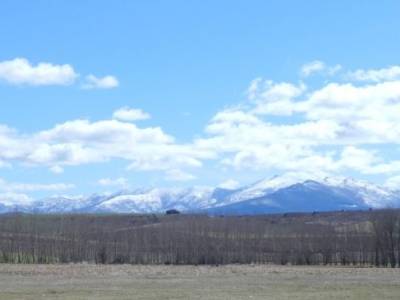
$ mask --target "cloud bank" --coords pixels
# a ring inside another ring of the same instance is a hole
[[[109,119],[93,121],[82,119],[65,121],[51,128],[28,135],[6,125],[0,125],[0,164],[20,164],[32,166],[45,166],[57,174],[67,167],[95,163],[106,163],[117,158],[126,162],[126,170],[163,172],[166,180],[182,181],[193,180],[197,177],[197,171],[209,165],[235,170],[253,170],[269,172],[307,172],[315,174],[339,174],[350,172],[365,175],[379,174],[387,179],[388,184],[394,185],[400,175],[400,161],[397,154],[400,142],[400,124],[397,119],[400,114],[400,81],[397,77],[399,66],[380,69],[348,71],[337,65],[332,67],[321,61],[315,61],[302,67],[300,72],[304,77],[296,82],[277,82],[269,79],[257,78],[248,84],[246,100],[216,112],[204,127],[204,131],[185,143],[177,142],[176,138],[158,126],[139,126],[133,122],[149,119],[151,115],[139,109],[126,107],[117,109]],[[323,71],[330,76],[330,81],[309,85],[304,78]],[[111,185],[112,181],[102,180],[103,185]],[[396,152],[388,156],[388,150]]]

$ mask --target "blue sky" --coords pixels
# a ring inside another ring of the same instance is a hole
[[[287,172],[363,178],[395,187],[400,181],[400,169],[396,119],[400,98],[399,54],[400,50],[400,2],[394,1],[220,1],[1,1],[0,8],[0,193],[4,197],[40,197],[57,193],[77,194],[139,186],[233,185]]]

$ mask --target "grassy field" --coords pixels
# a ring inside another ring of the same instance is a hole
[[[215,267],[205,266],[144,266],[116,265],[10,265],[2,264],[0,268],[0,300],[25,299],[211,299],[364,299],[400,299],[400,269],[324,267],[253,266],[239,266],[235,265]]]

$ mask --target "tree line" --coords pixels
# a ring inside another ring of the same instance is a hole
[[[356,212],[341,212],[252,216],[246,216],[162,215],[43,215],[8,214],[0,216],[0,263],[76,263],[83,262],[103,264],[117,263],[140,264],[234,264],[269,264],[316,265],[367,265],[400,267],[400,210],[387,210]]]

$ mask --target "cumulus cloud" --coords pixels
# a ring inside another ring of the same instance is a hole
[[[8,163],[0,160],[0,168],[6,168],[7,167],[8,168],[12,166]]]
[[[71,189],[75,187],[73,184],[60,183],[48,184],[26,183],[18,183],[5,181],[5,180],[0,178],[0,191],[5,192],[15,193],[16,192],[23,192],[46,191],[57,191]]]
[[[127,179],[123,177],[121,177],[113,179],[109,178],[103,178],[98,180],[98,184],[102,186],[111,187],[116,187],[125,188],[129,186],[128,181]]]
[[[103,120],[92,122],[85,120],[74,120],[57,125],[52,128],[27,135],[5,126],[0,127],[0,161],[17,162],[33,166],[44,166],[57,173],[61,171],[66,166],[73,166],[94,163],[106,162],[115,159],[122,159],[128,162],[128,170],[166,170],[181,167],[202,167],[202,160],[214,154],[202,149],[196,149],[190,144],[177,144],[172,136],[168,135],[159,127],[147,127],[141,128],[132,123],[123,122],[116,120]]]
[[[398,145],[400,140],[400,126],[397,120],[400,113],[400,81],[393,80],[357,85],[350,83],[325,83],[318,87],[306,87],[304,83],[275,82],[258,78],[251,82],[247,92],[249,101],[239,106],[233,106],[216,113],[204,129],[209,136],[197,139],[195,143],[199,148],[210,149],[218,154],[219,163],[238,169],[251,169],[284,172],[290,171],[311,170],[315,172],[334,173],[353,171],[363,174],[393,174],[400,171],[400,161],[387,159],[382,152],[382,147]],[[309,72],[320,70],[321,64],[316,64]],[[290,118],[276,121],[276,117],[286,118]]]
[[[119,82],[117,78],[113,76],[109,75],[102,77],[96,77],[95,75],[91,74],[85,77],[85,82],[82,86],[83,89],[108,89],[115,88],[119,86]]]
[[[332,76],[339,72],[342,68],[342,66],[338,64],[333,66],[329,66],[324,62],[319,60],[315,60],[305,64],[301,67],[300,74],[304,77],[308,77],[314,74],[318,73],[322,73],[329,76]]]
[[[16,58],[11,60],[0,61],[0,81],[14,85],[39,86],[46,86],[57,85],[66,86],[74,84],[78,80],[79,75],[70,64],[56,64],[48,62],[40,62],[36,64],[31,63],[27,58]],[[109,75],[102,77],[98,77],[90,73],[89,75],[85,76],[82,85],[82,89],[107,89],[119,87],[119,80],[114,76]]]
[[[35,200],[28,195],[23,193],[8,192],[2,193],[4,192],[0,192],[0,203],[6,206],[13,207],[19,205],[26,205],[30,204]]]
[[[384,184],[387,187],[391,189],[396,191],[400,191],[400,175],[395,175],[397,176],[394,176],[387,178]]]
[[[194,180],[196,177],[193,175],[189,173],[183,171],[179,169],[172,169],[166,171],[166,179],[170,181],[187,181]]]
[[[293,103],[294,100],[305,92],[306,86],[301,83],[297,85],[285,82],[276,83],[270,80],[263,80],[259,78],[252,82],[248,90],[249,98],[255,105],[255,106],[252,112],[256,114],[284,115],[288,115],[292,114],[294,108]]]
[[[41,62],[35,65],[31,64],[26,58],[16,58],[14,59],[0,62],[0,80],[4,81],[11,84],[18,85],[44,86],[47,85],[69,85],[73,84],[78,76],[73,67],[68,64],[58,65],[46,62]]]
[[[352,82],[333,82],[310,86],[302,82],[277,82],[257,78],[251,82],[247,92],[248,98],[245,102],[216,112],[205,126],[203,134],[183,144],[159,127],[140,127],[131,121],[149,118],[148,114],[139,109],[124,107],[114,112],[112,120],[101,120],[93,122],[86,120],[72,120],[32,134],[25,134],[4,125],[0,127],[0,161],[7,163],[20,162],[24,164],[44,166],[54,172],[68,166],[105,162],[115,159],[126,160],[127,170],[152,171],[162,171],[168,180],[190,180],[195,178],[195,170],[204,166],[204,162],[211,160],[219,166],[241,170],[254,170],[277,173],[305,171],[316,174],[338,174],[350,171],[362,174],[382,174],[393,177],[400,172],[400,160],[385,155],[385,147],[393,148],[400,144],[400,124],[397,119],[400,114],[400,80],[369,81],[356,84]],[[190,174],[185,171],[190,169]]]
[[[308,119],[331,119],[339,121],[362,120],[374,120],[383,121],[396,119],[400,108],[400,80],[360,86],[355,86],[349,83],[341,84],[335,83],[331,83],[323,87],[312,92],[306,101],[299,103],[295,109],[301,113],[305,113]]]
[[[353,146],[346,146],[342,151],[339,163],[344,166],[358,171],[365,172],[369,167],[370,169],[371,164],[379,162],[378,160],[372,151],[369,151],[362,149],[357,148]]]
[[[357,81],[361,81],[380,82],[385,81],[400,80],[400,66],[390,66],[390,67],[379,69],[372,69],[370,70],[360,69],[348,73],[347,76],[349,79]]]
[[[219,188],[228,189],[232,189],[230,190],[236,189],[240,187],[240,183],[237,181],[232,179],[228,179],[228,180],[221,182],[218,186]]]
[[[213,154],[208,151],[201,150],[189,145],[171,145],[165,146],[144,148],[137,152],[141,154],[133,158],[131,164],[126,168],[129,170],[154,171],[159,169],[164,171],[176,166],[192,168],[197,168],[203,166],[202,160],[208,158],[212,157]]]
[[[290,130],[308,127],[312,124],[324,124],[330,132],[325,131],[329,139],[335,138],[331,143],[371,143],[396,142],[400,129],[397,120],[400,110],[400,81],[390,81],[379,83],[356,86],[350,83],[330,83],[311,91],[300,99],[292,99],[286,96],[279,97],[286,103],[287,110],[279,112],[265,109],[263,114],[285,116],[289,114],[294,115],[298,121],[294,124],[286,124],[282,126],[274,126],[279,130],[285,128]],[[257,103],[253,109],[241,109],[235,112],[236,116],[240,114],[254,121],[255,116],[258,112]],[[282,84],[277,83],[265,86],[257,93],[261,95],[270,92],[270,86],[278,86]],[[219,122],[215,124],[216,118],[213,118],[208,128],[226,126],[227,122]],[[259,119],[258,124],[268,125],[268,123]],[[226,114],[230,110],[225,110],[222,114]],[[264,102],[268,107],[269,101]],[[219,112],[216,116],[223,115]],[[245,123],[241,122],[242,128]]]
[[[306,77],[309,76],[314,73],[319,72],[325,69],[326,67],[325,63],[321,61],[317,60],[310,62],[303,65],[301,69],[301,74]]]
[[[49,168],[49,169],[52,173],[56,174],[60,174],[64,172],[64,169],[61,167],[57,165],[55,165]]]
[[[150,118],[150,115],[140,109],[136,109],[127,107],[123,107],[116,110],[113,114],[113,118],[122,121],[136,121],[145,120]]]

